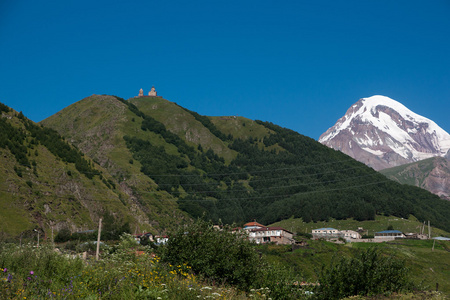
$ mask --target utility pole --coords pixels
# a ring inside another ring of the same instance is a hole
[[[52,241],[53,249],[55,247],[54,238],[54,234],[53,225],[51,229],[52,229]]]
[[[428,238],[431,239],[431,232],[430,221],[428,221]]]
[[[97,241],[96,256],[96,260],[100,259],[99,258],[99,250],[100,244],[101,230],[101,226],[102,218],[100,218],[99,221],[98,236]]]

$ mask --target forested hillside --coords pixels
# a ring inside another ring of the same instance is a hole
[[[105,168],[114,169],[126,183],[133,187],[136,196],[151,198],[158,193],[165,192],[178,202],[179,207],[193,217],[205,216],[216,222],[241,223],[254,219],[264,223],[272,223],[292,216],[315,221],[331,218],[341,219],[352,217],[359,220],[371,220],[376,214],[406,217],[412,214],[420,220],[430,220],[435,226],[449,230],[450,204],[422,189],[398,184],[360,163],[341,153],[328,148],[311,139],[295,132],[267,122],[254,121],[240,117],[205,117],[159,97],[145,97],[126,100],[109,96],[94,96],[85,99],[75,108],[64,110],[44,122],[72,140],[87,154],[94,153]],[[104,139],[112,144],[108,151],[82,139],[80,127],[89,132],[96,128],[97,132],[107,131],[115,133]],[[95,104],[99,97],[111,107],[117,107],[121,104],[128,110],[118,115]],[[74,118],[78,119],[95,105],[96,124],[87,119],[74,123]],[[144,177],[150,179],[149,185],[135,185],[131,180]],[[139,167],[139,175],[125,168],[129,164]],[[105,113],[121,122],[106,122]]]

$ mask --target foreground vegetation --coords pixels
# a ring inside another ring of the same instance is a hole
[[[101,259],[97,261],[92,259],[82,260],[80,256],[58,251],[49,245],[37,248],[30,245],[0,244],[0,299],[73,299],[77,298],[90,299],[279,299],[339,299],[357,295],[361,297],[404,295],[415,293],[422,288],[412,280],[410,262],[394,251],[381,248],[350,247],[319,241],[309,241],[309,245],[294,251],[287,246],[266,245],[256,246],[246,241],[241,234],[229,231],[226,227],[221,230],[216,229],[208,222],[199,221],[174,232],[166,245],[158,247],[151,243],[145,246],[137,244],[131,235],[123,234],[117,244],[102,247]],[[437,299],[443,299],[444,295],[434,294]],[[412,295],[410,299],[419,299]],[[308,272],[315,269],[313,274]]]

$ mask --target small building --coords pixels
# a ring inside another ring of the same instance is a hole
[[[165,236],[155,236],[155,241],[157,245],[164,244],[166,244],[168,242],[169,238],[167,235],[163,235]]]
[[[424,234],[416,233],[412,232],[414,233],[404,233],[405,237],[405,238],[410,239],[415,239],[424,240],[428,239],[428,236]]]
[[[394,239],[399,238],[405,238],[405,236],[401,231],[397,230],[387,230],[383,231],[377,232],[374,234],[374,238]]]
[[[347,240],[352,239],[362,239],[361,234],[356,231],[350,230],[341,230],[341,234],[343,235],[343,238]]]
[[[270,243],[281,244],[292,244],[296,242],[293,238],[293,233],[281,227],[268,227],[254,221],[244,224],[243,230],[247,231],[249,240],[258,244]]]
[[[358,229],[356,230],[361,236],[366,235],[368,234],[368,230],[363,228],[364,227],[358,227]]]
[[[317,229],[313,229],[312,232],[313,239],[318,239],[322,238],[327,239],[338,238],[343,237],[342,233],[338,230],[334,228],[321,228]]]
[[[262,228],[252,229],[248,230],[249,232],[249,240],[254,242],[257,244],[273,243],[278,244],[292,244],[296,242],[293,238],[293,233],[284,229],[281,227],[264,227]]]
[[[133,234],[133,236],[138,243],[140,243],[141,239],[145,239],[146,237],[149,241],[153,242],[154,241],[153,236],[154,235],[150,232],[145,232],[147,233]]]

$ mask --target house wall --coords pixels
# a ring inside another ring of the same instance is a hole
[[[258,244],[269,243],[274,242],[272,243],[281,244],[291,244],[292,242],[293,234],[282,230],[267,230],[261,231],[250,231],[249,234],[249,240],[254,242]]]

